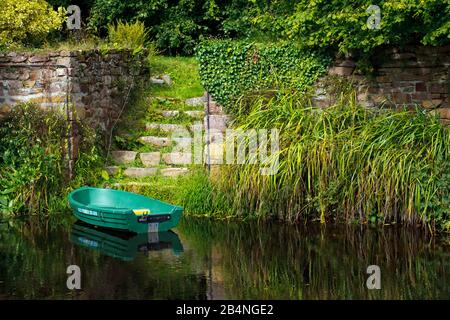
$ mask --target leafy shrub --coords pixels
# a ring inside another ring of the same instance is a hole
[[[383,0],[379,1],[365,0],[350,1],[332,0],[319,0],[315,1],[305,0],[296,1],[282,0],[257,3],[251,8],[254,26],[264,33],[269,34],[276,39],[282,38],[297,42],[304,47],[313,48],[326,48],[346,53],[351,52],[370,53],[376,47],[387,44],[398,46],[409,44],[442,45],[450,43],[450,2],[437,0]],[[381,23],[379,29],[370,30],[367,26],[367,21],[371,13],[365,11],[373,4],[377,4],[381,10]]]
[[[0,6],[0,48],[9,48],[30,43],[35,44],[43,41],[49,32],[60,28],[64,19],[64,10],[61,8],[55,12],[45,0],[2,0]]]
[[[79,144],[81,149],[76,166],[77,177],[70,183],[67,178],[66,142],[67,138],[67,123],[62,113],[43,111],[32,104],[23,104],[15,107],[9,116],[0,123],[0,214],[40,213],[58,209],[66,202],[65,197],[70,185],[74,186],[96,181],[95,169],[101,159],[98,154],[95,135],[87,128],[80,126],[80,133],[83,137]]]
[[[139,20],[144,22],[160,49],[170,53],[192,54],[196,41],[211,37],[229,37],[235,39],[272,40],[288,40],[307,48],[326,48],[330,51],[371,53],[374,48],[384,45],[424,44],[429,45],[442,45],[450,43],[450,3],[446,0],[358,0],[352,1],[330,0],[300,0],[296,1],[286,0],[262,1],[227,0],[223,1],[213,0],[191,0],[179,1],[157,0],[146,1],[136,0],[94,0],[89,21],[91,28],[99,30],[104,29],[107,24],[119,19],[128,21]],[[367,20],[371,14],[366,11],[371,4],[377,4],[381,9],[381,28],[373,30],[367,29]]]
[[[96,0],[91,10],[88,24],[90,29],[103,33],[107,24],[120,19],[127,21],[142,20],[150,31],[150,35],[160,50],[170,54],[177,54],[192,55],[199,39],[210,36],[241,36],[247,34],[250,24],[248,18],[242,14],[250,2],[241,0],[228,0],[224,1],[212,0],[185,0],[181,1],[153,0],[144,1],[140,0]]]
[[[202,42],[196,49],[196,55],[199,62],[199,71],[202,83],[206,89],[214,98],[220,104],[227,108],[229,112],[237,112],[237,110],[232,110],[233,104],[240,96],[251,91],[279,88],[290,88],[303,91],[317,80],[317,78],[325,72],[328,65],[331,61],[327,56],[299,49],[297,45],[283,44],[276,44],[262,45],[254,43],[215,40]]]
[[[131,23],[118,21],[116,24],[108,24],[108,34],[109,42],[116,48],[120,48],[131,49],[135,54],[141,52],[145,48],[147,41],[148,34],[143,23],[138,21]]]

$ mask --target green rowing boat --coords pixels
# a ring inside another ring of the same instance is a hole
[[[89,224],[103,227],[138,233],[158,232],[165,231],[175,227],[179,221],[183,211],[183,207],[168,204],[157,200],[133,193],[118,190],[87,187],[82,187],[71,192],[68,197],[69,204],[78,219]]]
[[[171,231],[155,233],[135,234],[96,227],[91,226],[78,220],[72,227],[70,237],[70,241],[78,246],[85,247],[109,256],[125,261],[132,261],[140,253],[146,253],[152,251],[172,250],[173,254],[177,256],[183,252],[183,247],[177,234]]]

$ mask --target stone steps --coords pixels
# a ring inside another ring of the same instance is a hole
[[[172,124],[154,123],[146,123],[145,127],[147,131],[148,130],[160,130],[164,132],[169,133],[176,131],[181,131],[186,130],[186,126],[185,125],[177,124]]]
[[[207,101],[205,100],[207,100],[205,96],[200,96],[202,97],[198,97],[190,98],[185,100],[185,104],[191,106],[203,106]]]
[[[109,175],[113,175],[112,176],[118,173],[120,169],[120,167],[116,166],[106,166],[105,169]]]
[[[204,130],[204,123],[203,119],[205,114],[203,110],[161,110],[156,111],[166,118],[174,118],[181,115],[185,115],[191,118],[191,123],[182,124],[178,123],[162,123],[154,122],[145,124],[146,130],[158,130],[152,135],[142,136],[137,139],[142,143],[161,148],[174,146],[173,151],[162,153],[161,150],[167,150],[167,148],[152,152],[141,152],[122,150],[111,151],[111,154],[114,164],[104,168],[111,175],[116,175],[122,170],[123,176],[134,179],[156,176],[175,177],[189,173],[187,166],[192,163],[193,156],[192,152],[193,132],[200,130]],[[204,97],[197,97],[185,101],[186,104],[192,106],[202,106],[206,101]],[[142,185],[146,183],[134,182],[125,182]],[[156,83],[160,83],[162,79],[154,79]]]
[[[144,142],[142,143],[148,144],[159,147],[170,146],[172,142],[170,138],[166,137],[150,136],[143,136],[139,138],[139,141]]]
[[[162,159],[165,164],[174,165],[188,165],[192,163],[192,153],[182,152],[173,152],[171,153],[167,153],[162,155]]]
[[[187,174],[189,171],[189,169],[185,167],[174,167],[168,166],[170,167],[164,167],[160,168],[156,167],[129,167],[124,170],[123,175],[129,178],[143,178],[150,177],[158,175],[169,177],[176,177],[180,175]],[[118,173],[120,169],[118,166],[109,166],[104,168],[110,175],[114,175]]]
[[[138,152],[121,150],[115,150],[117,151],[112,151],[111,154],[113,161],[117,164],[127,164],[131,163],[135,160],[137,153]]]
[[[204,124],[203,123],[199,121],[198,123],[190,124],[191,125],[175,124],[153,123],[146,123],[145,127],[147,131],[148,130],[159,130],[166,133],[181,132],[185,132],[188,128],[192,133],[195,129],[199,130],[197,129],[203,130],[204,126]]]
[[[192,118],[201,119],[204,117],[205,113],[204,111],[200,110],[191,110],[189,111],[184,111],[184,113]]]
[[[168,168],[161,169],[160,172],[162,176],[171,177],[176,177],[180,175],[187,174],[189,171],[189,169],[187,168],[168,167]]]
[[[133,167],[129,167],[124,170],[124,176],[132,178],[141,178],[146,177],[153,176],[157,174],[158,170],[157,168],[147,168]]]
[[[150,167],[155,166],[160,164],[161,154],[160,152],[148,152],[146,153],[141,153],[139,154],[141,162],[142,162],[145,167]]]
[[[185,148],[189,147],[191,144],[193,139],[190,137],[177,137],[171,138],[167,137],[149,136],[144,136],[139,138],[139,140],[143,143],[159,147],[171,146],[174,141],[179,147]]]
[[[203,110],[190,110],[186,111],[172,110],[162,110],[158,112],[163,116],[163,117],[168,118],[176,117],[182,114],[183,114],[192,118],[197,119],[201,119],[203,118],[205,113],[204,112]]]

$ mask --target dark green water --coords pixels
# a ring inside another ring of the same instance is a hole
[[[274,224],[253,224],[210,222],[205,220],[185,219],[174,232],[148,236],[131,237],[94,230],[68,221],[64,223],[27,221],[0,224],[0,299],[252,299],[450,299],[450,248],[448,238],[431,237],[420,230],[388,227],[378,230],[358,227],[310,225],[306,228]],[[366,270],[369,265],[379,265],[381,270],[381,290],[366,289]],[[67,275],[66,270],[69,265],[78,265],[81,270],[81,290],[68,290],[66,286]]]

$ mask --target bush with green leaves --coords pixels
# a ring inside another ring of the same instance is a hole
[[[45,0],[2,0],[0,4],[0,49],[5,49],[18,47],[25,44],[37,44],[42,42],[51,31],[61,28],[65,13],[61,7],[56,12]]]
[[[438,45],[450,44],[450,1],[446,0],[359,0],[353,1],[331,0],[318,0],[314,1],[306,0],[293,1],[285,0],[275,0],[268,2],[255,2],[251,9],[252,23],[262,33],[274,39],[284,39],[297,42],[302,46],[310,48],[325,48],[343,53],[370,53],[374,48],[384,45],[400,46],[409,44]],[[367,9],[372,5],[379,5],[381,17],[379,28],[369,29],[366,22],[373,13]]]
[[[117,20],[132,21],[141,20],[150,31],[150,35],[155,42],[159,50],[169,54],[177,54],[192,55],[199,39],[210,36],[243,36],[249,30],[250,24],[247,18],[243,18],[245,9],[248,5],[248,1],[238,0],[228,0],[224,1],[212,0],[185,0],[181,1],[151,0],[144,1],[140,0],[95,0],[91,8],[88,23],[89,28],[101,34],[105,32],[108,24]]]
[[[75,166],[77,175],[73,181],[68,181],[67,166],[67,121],[61,112],[44,111],[32,104],[16,105],[10,114],[0,122],[0,215],[47,213],[65,207],[67,192],[74,186],[95,182],[97,178],[95,172],[101,172],[95,169],[101,164],[96,136],[89,128],[79,125],[79,132],[83,138],[80,142],[80,154]]]
[[[213,40],[202,42],[196,49],[196,55],[199,62],[199,71],[202,83],[206,89],[218,103],[224,106],[230,112],[234,114],[243,110],[234,110],[234,104],[238,98],[253,91],[282,88],[292,88],[293,90],[304,91],[317,80],[319,76],[325,73],[327,66],[331,63],[331,59],[326,55],[300,49],[297,45],[278,43],[264,45],[250,42],[223,41]]]
[[[357,0],[353,1],[329,0],[304,0],[292,1],[288,0],[258,1],[228,0],[223,1],[211,0],[194,0],[178,1],[156,0],[147,1],[135,0],[94,0],[89,21],[90,28],[101,30],[109,23],[119,19],[128,21],[141,20],[151,29],[151,34],[159,47],[167,52],[190,54],[199,39],[211,37],[226,37],[237,39],[278,40],[282,39],[291,41],[308,48],[326,48],[333,52],[350,53],[370,53],[374,48],[385,45],[423,44],[436,46],[450,43],[450,2],[446,0]],[[378,5],[381,10],[381,28],[372,30],[367,27],[367,21],[372,13],[366,11],[372,5]]]

